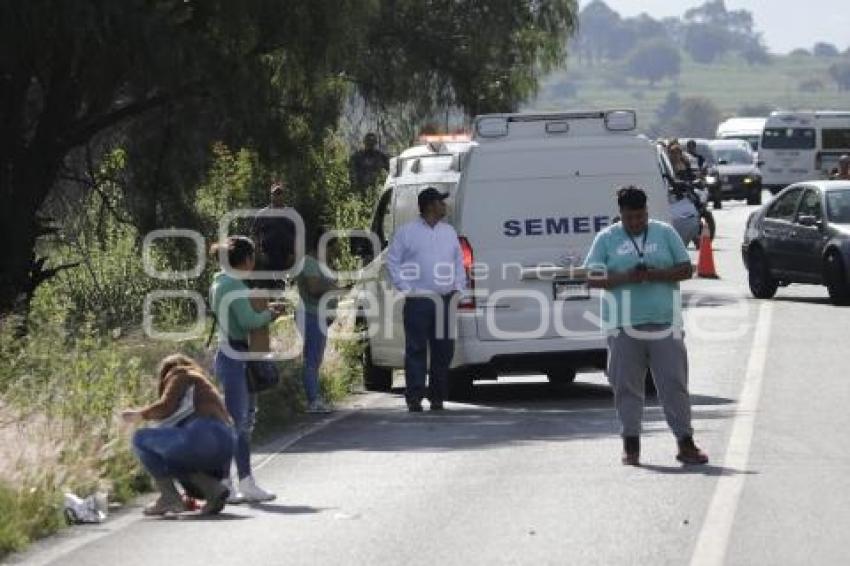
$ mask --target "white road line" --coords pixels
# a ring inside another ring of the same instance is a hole
[[[18,555],[13,555],[2,561],[0,565],[8,565],[25,564],[29,566],[46,566],[61,559],[82,547],[113,534],[145,519],[139,512],[139,505],[132,505],[122,511],[120,516],[96,527],[96,531],[86,532],[87,526],[75,527],[73,531],[63,533],[36,543],[29,549]],[[376,402],[376,398],[372,398],[350,409],[342,410],[317,423],[312,423],[296,431],[283,436],[258,450],[272,453],[256,458],[257,462],[252,466],[254,470],[262,469],[282,453],[304,438],[322,430],[335,423],[354,414],[359,409],[368,408]]]
[[[771,329],[773,306],[769,303],[763,303],[760,308],[746,374],[725,456],[722,465],[730,470],[729,475],[720,475],[691,560],[691,566],[720,566],[724,563],[737,508],[744,486],[757,413],[762,387]]]

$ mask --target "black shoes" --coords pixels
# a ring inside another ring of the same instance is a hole
[[[676,459],[683,464],[688,465],[706,465],[709,461],[709,456],[706,454],[696,446],[692,437],[689,436],[682,439],[678,442],[679,452]]]
[[[421,402],[422,401],[408,401],[407,405],[408,407],[408,411],[412,413],[418,413],[423,412],[423,408]]]
[[[635,436],[636,437],[623,437],[623,443],[624,449],[621,461],[623,465],[632,466],[640,466],[640,438]]]

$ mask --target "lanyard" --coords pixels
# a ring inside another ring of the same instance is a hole
[[[637,243],[630,233],[627,230],[626,232],[634,247],[639,256],[640,260],[643,260],[645,255],[649,226],[647,225],[643,235],[641,248],[638,247]]]

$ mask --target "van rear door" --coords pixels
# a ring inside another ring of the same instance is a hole
[[[581,266],[595,235],[617,219],[616,190],[623,185],[636,184],[649,192],[651,213],[656,218],[669,221],[668,203],[654,148],[650,143],[631,136],[606,136],[556,142],[552,140],[485,143],[473,150],[464,172],[459,193],[458,233],[468,241],[475,261],[476,313],[478,338],[484,341],[552,338],[565,335],[578,339],[578,345],[564,347],[580,349],[580,337],[598,340],[599,295],[573,283],[565,276],[552,278],[550,269],[535,277],[534,268]]]

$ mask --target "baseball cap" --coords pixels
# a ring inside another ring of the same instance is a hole
[[[449,194],[447,193],[442,193],[433,187],[428,187],[419,193],[418,198],[418,204],[420,208],[424,205],[431,202],[436,201],[440,201],[448,198]]]

